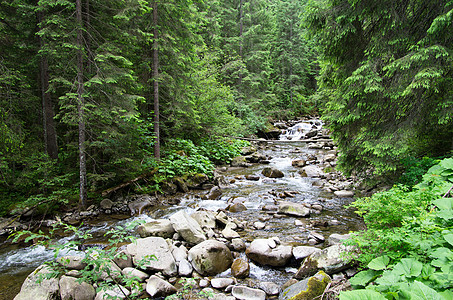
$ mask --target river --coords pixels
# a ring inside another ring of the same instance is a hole
[[[250,228],[241,232],[241,236],[244,240],[249,242],[256,238],[265,238],[276,236],[283,242],[295,245],[307,245],[309,235],[312,231],[321,234],[327,238],[332,233],[343,234],[363,228],[361,220],[353,213],[352,209],[345,209],[344,205],[349,204],[353,198],[338,198],[332,192],[318,187],[317,179],[300,175],[297,168],[292,166],[292,161],[298,159],[305,159],[311,155],[315,156],[328,150],[318,149],[310,149],[306,142],[298,142],[297,139],[302,138],[305,131],[310,130],[313,123],[305,122],[297,125],[282,136],[281,140],[266,143],[266,147],[261,147],[260,152],[269,158],[269,164],[255,164],[247,168],[229,168],[220,173],[230,184],[222,189],[222,196],[216,200],[201,200],[206,191],[191,192],[182,196],[181,202],[177,205],[155,209],[137,217],[130,218],[125,216],[101,216],[81,229],[92,232],[95,237],[102,237],[103,233],[115,225],[136,219],[167,218],[178,210],[194,211],[198,209],[216,210],[227,208],[228,202],[235,198],[242,197],[243,204],[247,207],[246,211],[230,214],[235,218],[249,222],[261,221],[266,225],[264,229],[258,230]],[[4,241],[0,246],[0,299],[10,300],[19,292],[21,284],[28,274],[43,262],[53,259],[53,253],[43,247],[28,247],[22,248]],[[264,205],[272,206],[279,200],[276,196],[286,192],[290,192],[293,197],[286,199],[287,201],[321,205],[324,209],[318,214],[312,214],[309,218],[276,217],[261,210]],[[251,264],[250,277],[257,280],[272,281],[281,284],[290,278],[297,269],[297,264],[283,269],[272,269]],[[260,171],[269,166],[277,168],[285,174],[283,178],[273,179],[262,176]],[[259,180],[247,180],[246,175],[256,175]],[[67,237],[61,240],[62,244],[73,237]],[[324,247],[321,242],[317,247]]]

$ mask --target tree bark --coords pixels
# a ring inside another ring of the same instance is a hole
[[[87,205],[87,181],[86,177],[87,173],[86,164],[86,148],[85,125],[84,113],[85,105],[84,93],[83,64],[83,35],[82,28],[83,24],[82,15],[82,7],[81,0],[76,0],[76,17],[78,26],[77,31],[77,81],[77,99],[78,119],[79,141],[79,194],[79,205],[81,209],[85,209]]]
[[[47,57],[45,54],[41,54],[40,59],[40,69],[41,91],[42,99],[43,121],[44,140],[47,154],[53,159],[58,159],[58,149],[56,128],[54,118],[55,114],[52,100],[51,95],[48,91],[49,87],[49,69]],[[39,26],[41,26],[44,17],[42,12],[38,12],[37,14]],[[38,35],[39,42],[40,44],[40,48],[43,49],[45,45],[45,41]]]
[[[160,136],[159,103],[159,84],[158,80],[159,72],[158,70],[159,66],[158,43],[158,8],[157,1],[154,1],[153,4],[153,62],[153,84],[154,92],[153,90],[154,106],[154,132],[155,136],[154,153],[155,158],[158,160],[160,159]]]
[[[240,32],[239,33],[239,56],[243,61],[243,0],[240,0],[239,13]],[[239,74],[239,79],[238,86],[241,91],[242,77],[242,65]]]

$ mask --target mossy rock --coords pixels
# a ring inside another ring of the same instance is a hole
[[[283,291],[280,295],[279,300],[311,300],[323,294],[327,286],[331,281],[331,277],[321,270],[317,274],[312,277],[310,277],[290,286]]]

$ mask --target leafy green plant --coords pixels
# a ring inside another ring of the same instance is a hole
[[[179,282],[182,286],[178,291],[178,292],[172,295],[166,297],[165,300],[189,299],[208,299],[208,298],[213,296],[213,293],[209,292],[201,291],[199,292],[195,290],[196,282],[194,278],[182,278]]]

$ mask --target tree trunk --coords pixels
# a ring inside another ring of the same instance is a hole
[[[55,114],[52,100],[51,95],[48,91],[49,87],[49,69],[47,57],[45,54],[41,54],[40,59],[40,68],[41,90],[42,99],[43,121],[44,140],[47,154],[53,159],[58,159],[58,153],[57,136],[55,123],[54,118]],[[40,49],[44,49],[45,43],[41,36],[38,35],[40,45]],[[38,12],[37,15],[40,26],[43,20],[43,12]]]
[[[78,26],[77,33],[77,82],[77,107],[78,111],[79,149],[79,190],[80,194],[79,203],[81,209],[85,209],[87,205],[87,183],[86,174],[87,176],[86,163],[85,126],[84,112],[85,106],[84,94],[83,63],[83,35],[82,28],[83,24],[82,15],[82,7],[81,0],[76,0],[76,17]]]
[[[239,13],[240,32],[239,33],[239,56],[243,61],[243,0],[240,0]],[[239,90],[241,90],[242,78],[242,63],[241,65],[241,69],[239,73],[239,80],[238,84]]]
[[[154,153],[155,158],[158,160],[160,159],[160,126],[159,121],[160,123],[159,116],[159,84],[158,80],[159,72],[158,70],[159,66],[158,43],[158,9],[157,1],[154,1],[153,6],[153,39],[154,37],[153,46],[153,84],[154,92],[153,96],[154,100],[154,132],[155,136]]]

